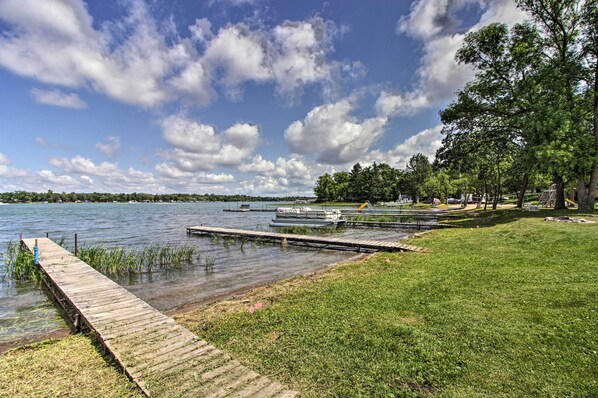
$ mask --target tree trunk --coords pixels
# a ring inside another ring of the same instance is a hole
[[[482,198],[485,199],[484,202],[484,211],[488,210],[487,209],[487,205],[488,201],[487,194],[488,190],[487,187],[487,183],[485,180],[484,185],[484,192]]]
[[[596,190],[598,183],[598,165],[594,165],[593,171],[591,177],[589,185],[585,185],[585,180],[583,176],[578,177],[578,206],[579,210],[592,212],[594,210],[595,196]]]
[[[529,179],[529,177],[528,173],[524,173],[521,183],[520,190],[516,207],[518,208],[522,208]]]
[[[590,186],[586,186],[582,175],[578,180],[578,193],[579,209],[585,211],[593,211],[594,209],[596,190],[598,182],[598,164],[594,163],[589,185]],[[593,131],[595,138],[596,146],[598,149],[598,56],[595,63],[594,80],[594,87]]]
[[[555,173],[554,180],[556,187],[554,210],[559,210],[566,209],[565,203],[564,186],[564,181],[562,176],[560,175],[556,175]]]

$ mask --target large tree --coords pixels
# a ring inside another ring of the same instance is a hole
[[[529,139],[536,148],[536,156],[539,162],[553,171],[557,188],[557,208],[564,207],[563,191],[566,176],[578,180],[578,196],[580,208],[584,210],[593,210],[598,179],[598,121],[597,76],[598,72],[597,57],[597,47],[598,2],[594,0],[518,0],[517,4],[530,14],[541,31],[543,40],[545,63],[538,84],[542,87],[534,108],[534,123],[530,132]]]

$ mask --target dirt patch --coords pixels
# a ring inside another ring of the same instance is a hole
[[[8,343],[0,344],[0,354],[3,354],[8,351],[23,346],[40,342],[49,339],[62,339],[69,336],[71,333],[69,329],[61,329],[56,331],[42,335],[37,336],[29,339],[20,340],[13,342]]]

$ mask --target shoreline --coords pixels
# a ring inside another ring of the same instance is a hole
[[[239,288],[226,292],[207,297],[203,299],[189,303],[184,304],[161,312],[170,317],[180,315],[200,309],[216,302],[228,299],[237,299],[255,289],[266,287],[284,281],[288,281],[300,277],[312,277],[321,275],[343,264],[365,260],[375,253],[361,253],[346,259],[335,262],[315,269],[305,273],[301,273],[287,278],[262,282]],[[6,343],[0,343],[0,355],[4,355],[6,352],[33,344],[39,343],[51,339],[63,339],[73,334],[68,324],[65,329],[58,329],[51,332]]]

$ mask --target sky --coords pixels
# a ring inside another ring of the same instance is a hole
[[[317,177],[326,172],[349,170],[354,163],[385,162],[402,170],[410,156],[421,152],[432,159],[442,140],[439,112],[475,74],[468,66],[456,64],[454,57],[466,34],[493,22],[512,24],[526,20],[526,15],[515,7],[514,0],[337,0],[331,1],[201,0],[1,0],[0,5],[0,191],[113,192],[250,194],[279,196],[312,194]]]

